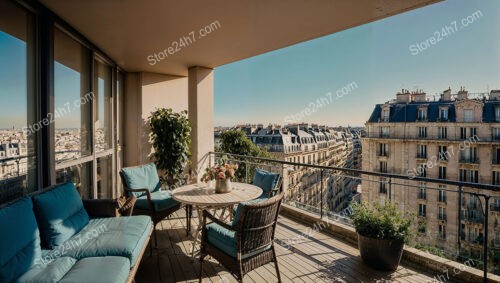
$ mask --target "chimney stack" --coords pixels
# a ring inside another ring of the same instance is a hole
[[[411,97],[409,90],[403,89],[402,89],[400,93],[399,91],[396,95],[396,99],[397,103],[407,103],[411,102],[410,99],[410,95]]]
[[[426,102],[426,93],[422,90],[418,90],[412,93],[412,97],[414,102]]]
[[[441,101],[451,101],[451,88],[449,87],[448,89],[444,91],[441,95]]]
[[[468,91],[465,90],[465,87],[461,87],[459,92],[458,93],[457,99],[460,100],[464,100],[468,98]]]

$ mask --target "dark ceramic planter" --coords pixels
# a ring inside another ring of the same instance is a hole
[[[362,259],[368,265],[378,270],[389,271],[395,271],[399,265],[403,252],[404,243],[399,241],[394,240],[380,239],[369,238],[358,234],[358,245]]]

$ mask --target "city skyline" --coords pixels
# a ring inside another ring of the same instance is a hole
[[[500,6],[494,1],[446,1],[415,10],[281,49],[215,68],[215,124],[222,126],[243,123],[285,123],[285,117],[298,113],[329,92],[333,92],[354,81],[358,85],[357,89],[335,100],[312,115],[306,116],[301,122],[313,122],[334,126],[342,125],[361,126],[368,120],[372,105],[387,101],[403,88],[411,90],[422,89],[430,95],[437,95],[449,87],[455,92],[464,85],[472,94],[500,88],[499,71],[494,67],[500,63],[500,54],[495,47],[500,43],[500,38],[492,36],[499,33],[500,28],[495,22],[495,15],[500,12]],[[445,37],[440,41],[415,55],[410,46],[424,42],[437,31],[472,15],[481,10],[481,16],[468,26],[458,27],[455,33]],[[354,116],[353,109],[357,110]]]

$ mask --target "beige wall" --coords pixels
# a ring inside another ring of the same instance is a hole
[[[151,151],[151,147],[149,143],[149,133],[146,122],[151,112],[158,108],[164,107],[171,108],[176,111],[188,110],[188,77],[181,77],[150,73],[127,73],[124,102],[124,119],[123,123],[124,135],[124,166],[133,166],[149,162],[151,161],[148,156]]]
[[[190,174],[195,174],[198,179],[203,175],[204,170],[209,164],[209,152],[214,151],[214,119],[213,115],[214,111],[214,75],[213,69],[196,66],[189,69],[189,119],[192,125],[191,138],[191,170]]]

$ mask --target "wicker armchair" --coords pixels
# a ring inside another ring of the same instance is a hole
[[[135,206],[133,209],[133,215],[147,215],[151,217],[154,225],[154,233],[155,247],[157,247],[157,234],[156,225],[176,211],[181,208],[181,204],[172,199],[170,192],[161,190],[160,185],[159,178],[156,171],[156,167],[152,162],[150,164],[132,167],[128,167],[120,169],[120,175],[126,196],[136,196]]]
[[[241,211],[237,219],[231,224],[226,224],[215,217],[207,211],[203,211],[203,224],[200,257],[200,265],[199,282],[202,282],[203,266],[204,259],[208,254],[217,260],[230,271],[231,274],[241,283],[245,274],[263,265],[274,262],[278,281],[281,282],[280,274],[274,246],[274,237],[278,214],[283,196],[283,192],[269,199],[260,200],[260,202],[248,203],[240,207]],[[207,218],[213,222],[207,224]]]
[[[263,191],[261,198],[270,198],[280,193],[282,184],[282,178],[279,174],[260,169],[256,169],[253,177],[252,184],[253,184],[261,188]]]

